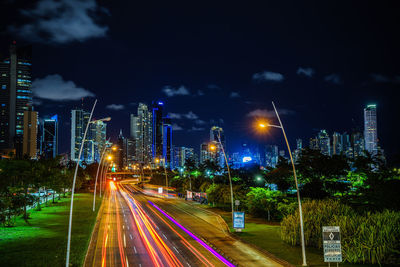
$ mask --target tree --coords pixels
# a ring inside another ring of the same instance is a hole
[[[278,201],[278,197],[282,196],[282,193],[279,191],[273,191],[269,189],[257,187],[251,187],[249,191],[246,196],[246,205],[248,210],[250,214],[252,214],[256,216],[265,217],[269,220],[271,220],[271,212],[276,210],[276,208]]]

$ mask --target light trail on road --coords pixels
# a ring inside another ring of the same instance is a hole
[[[204,242],[179,223],[160,208],[152,202],[150,201],[148,201],[149,203],[165,216],[181,229],[194,239],[205,248],[209,251],[216,257],[226,265],[232,267],[234,267],[235,266],[216,251]]]

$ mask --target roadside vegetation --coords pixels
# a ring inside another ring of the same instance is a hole
[[[304,149],[296,163],[296,167],[303,206],[305,237],[307,248],[316,251],[322,256],[322,226],[335,225],[341,228],[343,258],[345,262],[364,264],[400,264],[400,218],[400,171],[385,164],[379,157],[361,156],[354,160],[338,155],[326,156],[315,150]],[[260,218],[272,223],[278,224],[281,241],[291,246],[299,246],[299,230],[298,207],[293,175],[290,163],[285,158],[280,158],[276,168],[264,169],[254,165],[244,168],[231,170],[234,196],[234,200],[240,200],[239,209],[256,218]],[[192,160],[187,160],[184,170],[168,171],[170,185],[184,196],[191,186],[193,192],[206,192],[209,205],[226,211],[230,211],[230,188],[226,171],[212,162],[207,162],[197,167]],[[165,185],[165,174],[162,168],[152,174],[152,184]],[[266,232],[265,239],[269,241],[270,237]]]

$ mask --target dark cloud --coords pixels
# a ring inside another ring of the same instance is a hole
[[[125,106],[121,104],[110,104],[105,107],[108,109],[117,111],[125,109]]]
[[[33,81],[32,85],[32,89],[34,96],[42,99],[46,99],[56,101],[62,101],[79,100],[85,97],[93,97],[94,95],[93,93],[83,88],[77,87],[75,83],[71,81],[65,81],[61,76],[57,74],[52,74],[54,75],[49,75],[43,78],[38,78]]]
[[[13,25],[8,27],[9,32],[18,36],[31,42],[48,43],[67,43],[77,41],[82,42],[88,39],[102,37],[106,36],[108,27],[100,25],[95,21],[95,14],[104,13],[105,9],[98,6],[95,0],[88,0],[84,1],[74,0],[40,0],[33,9],[20,10],[21,15],[29,19],[29,23],[17,26]]]
[[[184,86],[183,85],[177,88],[176,88],[169,86],[165,86],[162,90],[163,93],[169,97],[178,96],[178,95],[182,96],[185,95],[189,95],[190,93],[188,89]]]
[[[315,73],[314,69],[308,67],[308,68],[299,67],[296,73],[301,76],[301,75],[311,78]]]
[[[261,82],[266,81],[281,82],[284,80],[284,76],[280,73],[268,71],[265,71],[261,72],[253,74],[252,78],[254,81]]]
[[[324,80],[331,83],[336,84],[342,84],[342,82],[341,77],[337,74],[333,73],[333,74],[328,75],[324,77]]]

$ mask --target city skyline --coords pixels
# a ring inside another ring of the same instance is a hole
[[[207,139],[207,132],[212,125],[217,124],[225,129],[229,152],[238,149],[242,142],[263,142],[283,144],[281,138],[274,133],[261,140],[251,133],[251,118],[260,114],[271,116],[271,100],[276,102],[288,132],[288,138],[293,146],[297,137],[305,140],[321,129],[340,132],[349,131],[354,127],[363,128],[363,114],[361,109],[369,104],[377,104],[379,114],[378,125],[380,143],[389,157],[395,156],[400,146],[396,134],[398,127],[392,113],[396,106],[394,94],[398,94],[397,72],[400,55],[396,49],[398,42],[395,36],[388,35],[386,39],[380,39],[380,28],[393,29],[391,8],[366,4],[359,10],[353,6],[346,8],[357,13],[357,20],[344,9],[342,4],[336,3],[330,9],[320,8],[318,13],[312,12],[313,8],[299,7],[305,14],[292,14],[289,21],[290,28],[281,26],[279,17],[268,8],[259,8],[267,12],[260,17],[266,18],[255,23],[254,11],[231,6],[227,9],[231,12],[241,12],[246,19],[239,24],[227,13],[222,12],[220,17],[211,12],[209,18],[217,27],[197,21],[204,9],[189,12],[193,18],[187,20],[186,26],[180,24],[179,18],[186,18],[175,5],[165,7],[175,19],[166,19],[161,13],[152,23],[144,19],[147,13],[145,5],[133,8],[146,10],[141,14],[137,14],[131,23],[141,26],[144,31],[132,29],[137,38],[129,37],[123,34],[127,26],[113,23],[103,14],[99,14],[94,25],[103,30],[103,35],[88,35],[82,38],[72,35],[63,40],[56,32],[50,32],[47,39],[22,36],[19,31],[24,24],[24,16],[20,12],[26,8],[23,3],[9,3],[9,8],[14,7],[13,11],[5,15],[15,17],[14,31],[7,27],[0,46],[0,50],[6,58],[10,44],[14,39],[18,45],[32,44],[34,53],[32,72],[35,109],[40,116],[59,114],[60,128],[60,153],[68,153],[69,145],[63,140],[69,140],[69,110],[83,105],[87,110],[96,97],[99,101],[96,116],[113,116],[109,126],[109,134],[115,142],[121,128],[128,137],[130,114],[136,110],[139,102],[151,103],[155,100],[167,101],[173,122],[175,144],[181,146],[187,146],[196,139],[195,148]],[[95,8],[109,9],[111,16],[127,16],[122,9],[98,3]],[[323,31],[307,19],[308,15],[319,19]],[[157,53],[147,44],[164,42]],[[169,23],[159,29],[154,29],[153,25],[161,21]],[[286,47],[295,40],[299,47],[291,51]],[[113,79],[116,73],[112,66],[120,63],[118,79]],[[357,32],[357,37],[341,31],[350,25],[349,31]],[[366,29],[362,25],[369,25],[373,21],[380,26]],[[201,40],[213,40],[215,45],[211,47]],[[196,35],[191,32],[190,28],[203,29]],[[145,29],[153,29],[153,35],[147,37]],[[284,6],[277,4],[274,8],[284,12]],[[347,43],[358,46],[358,50],[343,45]],[[364,14],[367,10],[373,10],[371,17]],[[40,19],[33,14],[32,23]],[[388,50],[388,55],[380,53],[382,49]],[[40,7],[33,4],[33,9],[39,11]],[[227,8],[216,5],[216,10]],[[302,33],[305,38],[294,38]],[[187,50],[187,46],[193,47],[195,51]],[[60,93],[52,89],[56,87],[60,88]],[[96,41],[96,49],[90,45]],[[272,28],[266,25],[275,25],[276,29]],[[236,26],[236,31],[228,25]],[[96,56],[102,53],[101,60]],[[121,41],[112,42],[110,38]]]

